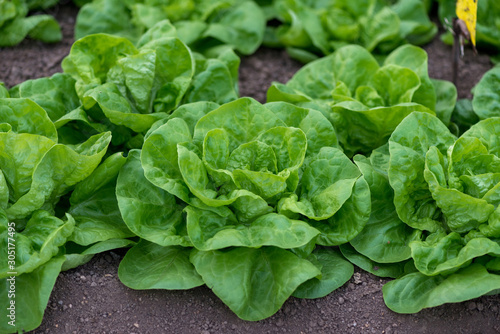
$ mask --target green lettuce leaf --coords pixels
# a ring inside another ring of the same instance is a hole
[[[130,288],[135,289],[190,289],[204,284],[204,282],[189,259],[191,249],[178,246],[171,246],[165,247],[143,240],[141,240],[138,244],[128,251],[124,258],[121,262],[118,270],[118,274],[121,282]]]
[[[296,289],[299,285],[321,273],[313,264],[283,249],[272,247],[264,247],[257,249],[240,247],[224,251],[192,251],[190,259],[203,280],[226,305],[241,318],[245,320],[256,321],[266,318],[277,312],[284,302]]]

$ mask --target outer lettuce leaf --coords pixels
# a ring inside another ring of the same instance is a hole
[[[424,308],[433,307],[446,303],[454,303],[476,298],[499,289],[500,287],[500,276],[495,274],[489,273],[481,264],[473,264],[460,270],[449,276],[427,276],[419,272],[406,275],[399,279],[387,283],[383,288],[384,300],[387,306],[392,310],[399,313],[415,313]]]
[[[26,133],[17,134],[12,131],[0,132],[0,168],[2,171],[6,182],[9,186],[11,201],[16,201],[28,192],[31,186],[33,175],[35,168],[44,157],[46,153],[56,144],[53,140],[43,136]]]
[[[128,239],[107,239],[107,240],[98,242],[90,246],[86,247],[82,247],[75,244],[67,243],[65,247],[66,248],[65,261],[63,265],[61,270],[64,271],[72,269],[84,264],[91,260],[95,254],[101,253],[119,248],[130,247],[137,243],[133,241]]]
[[[457,89],[451,82],[443,80],[431,79],[433,85],[436,92],[436,96],[439,97],[436,102],[435,110],[436,112],[436,116],[446,125],[450,124],[451,118],[457,102]]]
[[[397,278],[403,275],[405,271],[406,262],[385,263],[381,263],[374,261],[369,258],[358,252],[350,244],[344,244],[340,246],[341,253],[344,257],[353,264],[362,269],[376,276],[380,277],[384,277]]]
[[[257,249],[240,247],[225,251],[213,251],[207,252],[193,251],[190,258],[196,269],[207,285],[234,312],[241,318],[245,320],[256,321],[266,318],[277,312],[284,302],[295,290],[299,285],[321,273],[313,264],[283,249],[272,247],[264,247]]]
[[[5,86],[5,84],[4,83],[0,81],[0,98],[9,98],[10,96],[9,92]]]
[[[477,123],[480,119],[474,111],[472,105],[472,101],[468,99],[459,99],[456,103],[455,108],[452,114],[451,121],[458,127],[458,131],[457,135],[463,133],[469,129],[473,125]]]
[[[129,250],[120,264],[118,272],[119,277],[122,283],[133,289],[190,289],[204,284],[204,282],[189,259],[191,249],[178,246],[171,246],[165,247],[142,240],[135,246]]]

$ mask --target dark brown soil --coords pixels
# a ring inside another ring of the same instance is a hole
[[[198,334],[221,333],[400,333],[500,333],[500,296],[489,296],[462,303],[445,305],[412,315],[395,314],[384,306],[381,288],[386,281],[358,270],[350,282],[328,296],[317,300],[304,300],[290,298],[279,312],[271,318],[257,322],[248,322],[238,319],[206,286],[186,291],[136,291],[129,289],[120,283],[117,276],[117,268],[125,251],[118,251],[98,255],[86,265],[60,274],[48,305],[42,325],[32,333],[125,333],[132,334],[161,333]],[[10,87],[25,80],[50,75],[61,70],[60,63],[72,43],[72,31],[77,9],[71,5],[65,5],[50,11],[61,23],[65,38],[63,42],[55,45],[46,45],[28,39],[15,48],[0,49],[0,79]],[[251,96],[264,103],[266,91],[272,81],[286,82],[301,65],[290,59],[283,50],[260,49],[255,55],[242,59],[240,87],[242,95]],[[472,53],[467,51],[460,70],[459,97],[470,97],[470,90],[491,66],[486,56],[473,57]],[[451,80],[450,48],[436,40],[425,48],[429,55],[429,69],[431,77]]]
[[[74,26],[78,8],[71,3],[56,6],[42,13],[52,15],[57,19],[61,27],[63,35],[63,41],[53,44],[45,44],[39,41],[27,38],[17,46],[9,48],[0,48],[0,81],[3,81],[9,88],[30,79],[32,79],[49,76],[57,72],[62,72],[61,65],[62,60],[69,52],[74,40],[73,36],[74,30]],[[69,1],[61,1],[62,4]]]

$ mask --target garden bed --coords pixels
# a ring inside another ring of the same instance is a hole
[[[137,291],[129,289],[119,281],[117,273],[119,263],[126,251],[117,251],[97,255],[88,263],[80,267],[60,274],[48,304],[42,324],[34,333],[258,333],[444,333],[452,331],[456,333],[500,333],[500,296],[489,296],[462,303],[444,305],[412,315],[403,315],[392,312],[384,304],[381,290],[386,281],[358,269],[349,282],[326,297],[315,300],[303,300],[291,297],[273,317],[257,322],[242,321],[205,286],[187,291],[171,291],[161,290]],[[0,50],[0,80],[10,87],[26,80],[47,76],[61,71],[60,63],[71,47],[73,31],[77,8],[70,4],[59,6],[49,11],[61,24],[64,37],[63,42],[53,45],[47,45],[31,40],[26,40],[16,47]],[[260,49],[253,55],[243,58],[240,68],[240,96],[251,96],[264,103],[266,91],[272,81],[287,82],[302,65],[289,58],[284,50]],[[466,54],[460,64],[459,81],[457,86],[459,98],[471,97],[470,90],[491,66],[485,55],[474,56],[470,50],[466,50]],[[425,48],[429,55],[429,73],[432,78],[451,80],[451,49],[437,38]]]

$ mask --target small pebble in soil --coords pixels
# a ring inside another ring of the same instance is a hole
[[[343,297],[339,297],[338,302],[340,305],[344,304],[345,300]]]
[[[353,277],[354,279],[354,283],[356,284],[360,284],[362,283],[361,278],[361,274],[359,272],[355,272],[357,273],[354,273]]]
[[[477,307],[475,302],[469,302],[467,306],[469,310],[473,310],[477,308],[475,307]]]

